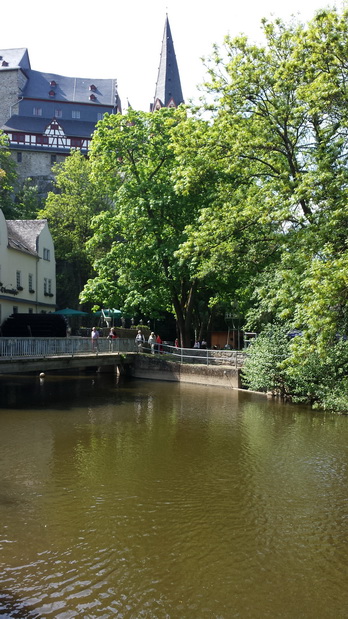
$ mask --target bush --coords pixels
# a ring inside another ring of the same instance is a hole
[[[248,354],[246,361],[242,370],[242,380],[250,389],[261,391],[271,391],[282,396],[286,395],[287,391],[286,383],[287,381],[286,372],[284,369],[284,361],[289,357],[290,351],[290,344],[284,328],[277,326],[269,325],[256,339],[247,350]]]
[[[340,340],[328,344],[324,351],[316,349],[313,345],[310,347],[305,337],[297,336],[295,341],[290,340],[284,327],[268,325],[248,350],[248,356],[242,371],[242,380],[249,388],[260,391],[270,391],[283,397],[288,396],[293,402],[310,404],[314,407],[337,412],[348,412],[348,341]]]

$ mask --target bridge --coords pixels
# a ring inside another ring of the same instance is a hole
[[[82,337],[58,338],[12,338],[0,337],[0,374],[40,372],[91,368],[95,367],[102,371],[115,371],[117,367],[120,373],[124,373],[135,361],[139,352],[151,353],[150,346],[145,343],[140,351],[132,339],[117,338],[112,340],[105,338],[99,338],[97,346],[93,346],[91,339]],[[206,349],[187,349],[161,344],[157,348],[155,358],[160,359],[174,361],[180,364],[195,364],[229,366],[236,370],[243,365],[245,353],[238,351],[218,351]]]
[[[122,371],[129,365],[136,352],[134,343],[130,339],[123,340],[119,339],[111,340],[100,338],[97,346],[93,347],[90,338],[75,338],[0,338],[0,374],[38,372],[89,368],[90,367],[106,368],[110,366],[118,367]]]

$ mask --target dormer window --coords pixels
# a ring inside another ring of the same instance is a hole
[[[55,97],[55,92],[52,90],[49,91],[49,96],[51,97]]]
[[[56,81],[55,80],[51,80],[50,82],[50,86],[52,87],[56,87],[57,85]]]
[[[96,101],[96,96],[93,94],[92,93],[89,97],[90,100],[92,101]]]
[[[5,67],[9,66],[9,63],[4,60],[2,62],[2,66]]]
[[[93,84],[92,83],[89,87],[89,90],[93,91],[91,92],[96,92],[97,90],[96,86]]]

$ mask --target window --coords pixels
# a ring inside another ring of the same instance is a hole
[[[80,138],[71,138],[71,147],[80,148],[82,145],[82,139]]]
[[[21,163],[22,161],[22,154],[21,152],[17,152],[17,163]]]
[[[28,276],[28,286],[29,292],[33,291],[34,287],[33,289],[33,276],[34,275],[30,274]]]
[[[75,119],[80,119],[80,111],[78,110],[73,110],[72,113],[72,118]]]
[[[13,306],[13,314],[17,314],[18,312],[18,306]]]
[[[37,135],[36,138],[36,143],[39,144],[48,144],[48,137],[43,135]]]
[[[25,141],[25,134],[23,133],[13,133],[12,136],[12,140],[13,142],[17,142],[24,143]]]
[[[16,283],[17,289],[21,287],[21,271],[17,270],[16,273]]]
[[[29,314],[33,314],[33,309],[31,308],[29,308],[28,311]]]
[[[44,278],[44,295],[47,295],[48,293],[47,282],[47,278]]]
[[[33,107],[33,115],[36,116],[42,116],[42,108],[38,107]]]
[[[50,250],[46,248],[43,248],[43,258],[44,260],[48,260],[49,262],[50,258]]]
[[[56,81],[55,80],[51,80],[50,82],[50,86],[52,87],[56,87],[57,85]]]
[[[98,113],[97,115],[97,119],[98,121],[103,119],[104,115],[104,113]]]
[[[50,279],[48,279],[48,292],[51,296],[52,292],[52,280]]]
[[[55,118],[62,118],[62,110],[60,109],[56,109],[55,112]]]
[[[51,165],[55,164],[57,161],[57,156],[54,154],[52,154],[51,157]]]

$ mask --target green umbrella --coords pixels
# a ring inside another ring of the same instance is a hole
[[[65,309],[58,310],[52,313],[55,314],[56,314],[68,316],[79,316],[88,315],[88,313],[83,311],[73,309],[69,308],[65,308]]]

